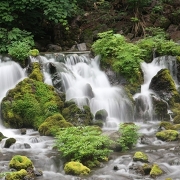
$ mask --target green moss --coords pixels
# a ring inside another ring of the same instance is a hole
[[[30,167],[33,167],[33,164],[31,160],[25,156],[17,155],[13,156],[13,157],[10,162],[9,165],[10,168],[13,168],[17,170],[26,169]]]
[[[157,178],[155,177],[159,176],[163,174],[163,172],[157,164],[153,164],[152,168],[150,172],[150,176],[154,178]]]
[[[31,56],[35,56],[34,57],[39,55],[39,50],[37,49],[33,49],[31,50],[30,50],[28,54]]]
[[[33,69],[30,75],[29,74],[29,78],[34,79],[34,80],[43,82],[43,75],[40,68],[40,64],[38,62],[34,62],[33,64],[32,62]]]
[[[139,151],[135,153],[133,157],[133,161],[139,161],[144,162],[148,162],[148,156],[144,153]]]
[[[63,102],[55,91],[55,89],[51,86],[39,81],[34,80],[29,78],[27,78],[22,81],[18,83],[16,87],[8,92],[7,96],[2,100],[2,115],[4,123],[13,128],[20,128],[24,127],[29,128],[29,127],[38,128],[40,125],[47,117],[60,112],[64,104]]]
[[[90,169],[83,165],[82,163],[74,161],[73,161],[66,163],[66,164],[64,168],[64,170],[66,174],[79,175],[88,175],[90,173]]]
[[[160,127],[162,127],[166,129],[167,130],[173,130],[174,128],[173,124],[171,122],[163,121],[161,122],[160,123]]]
[[[73,101],[73,103],[71,102],[67,103],[66,101],[66,108],[63,109],[62,112],[63,117],[69,122],[76,126],[81,125],[92,125],[93,123],[93,116],[91,112],[89,107],[87,106],[83,106],[83,109],[80,109]]]
[[[24,177],[28,174],[26,170],[25,169],[21,169],[21,170],[16,172],[8,173],[5,178],[7,180],[20,180],[24,179]]]
[[[40,134],[40,135],[44,135],[49,136],[53,135],[54,130],[56,133],[58,129],[61,128],[65,128],[73,126],[73,125],[65,120],[61,114],[55,114],[55,115],[48,117],[40,126],[38,130]]]
[[[174,130],[164,130],[160,132],[158,132],[156,133],[156,137],[161,140],[166,141],[174,141],[178,139],[178,135],[179,135],[178,131]]]

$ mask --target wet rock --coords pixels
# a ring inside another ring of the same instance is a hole
[[[48,50],[46,51],[54,52],[58,52],[62,50],[62,48],[58,45],[53,44],[49,44],[48,46]]]
[[[0,131],[0,141],[5,138],[6,138]]]
[[[25,135],[26,133],[26,128],[22,128],[21,130],[20,128],[21,135]]]
[[[12,138],[8,138],[5,143],[4,148],[8,148],[17,141],[15,140],[17,139]]]
[[[150,172],[150,176],[154,178],[157,178],[155,177],[159,176],[163,174],[163,172],[160,167],[156,164],[153,164],[152,168]]]
[[[105,121],[108,115],[107,111],[104,109],[97,111],[95,115],[95,119],[97,120],[101,120]]]

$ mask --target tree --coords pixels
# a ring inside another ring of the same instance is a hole
[[[43,28],[50,26],[52,26],[57,23],[60,23],[65,26],[67,25],[67,19],[73,16],[76,12],[77,7],[76,0],[30,0],[32,1],[25,0],[21,1],[17,0],[1,0],[0,5],[0,27],[3,28],[10,30],[14,27],[18,27],[20,29],[24,29],[28,31],[33,33],[33,35],[37,35],[39,36],[43,35],[44,31]]]

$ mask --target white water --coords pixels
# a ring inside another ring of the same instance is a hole
[[[126,95],[122,87],[115,87],[111,86],[107,77],[105,73],[99,69],[99,61],[98,57],[91,59],[84,55],[67,55],[66,57],[64,70],[60,72],[63,84],[64,89],[66,94],[66,100],[74,100],[81,109],[84,105],[88,105],[90,107],[91,111],[94,115],[98,111],[104,109],[108,112],[108,116],[105,123],[105,127],[113,128],[117,128],[120,122],[128,122],[133,120],[133,108],[131,102]],[[53,63],[58,67],[57,63]],[[62,65],[61,68],[62,70]]]
[[[154,112],[153,110],[152,95],[156,96],[156,94],[148,88],[153,77],[162,69],[169,69],[170,73],[176,84],[177,87],[177,71],[176,58],[171,56],[161,56],[163,57],[154,58],[154,60],[150,63],[143,62],[141,65],[141,68],[143,72],[144,76],[144,83],[145,84],[141,85],[141,92],[134,95],[134,97],[132,97],[136,100],[139,98],[143,105],[142,116],[143,120],[153,120],[153,116]]]

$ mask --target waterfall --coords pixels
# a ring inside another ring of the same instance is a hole
[[[0,60],[0,102],[6,94],[8,90],[12,88],[22,79],[26,76],[25,73],[25,71],[21,68],[19,64],[18,64],[13,61],[1,62]],[[0,126],[2,123],[0,118],[0,120]],[[0,115],[1,113],[1,108],[0,110]],[[3,129],[3,126],[2,127]]]
[[[136,102],[136,109],[137,119],[149,120],[153,120],[154,118],[154,111],[153,107],[152,98],[153,94],[155,96],[157,95],[152,91],[149,88],[149,87],[151,80],[160,70],[165,68],[169,70],[172,77],[177,87],[178,87],[177,72],[177,70],[176,57],[170,56],[164,56],[160,57],[154,58],[152,62],[151,63],[147,63],[145,62],[141,63],[141,68],[143,72],[144,76],[144,82],[142,86],[141,84],[141,92],[134,95],[134,99]]]
[[[66,55],[64,60],[64,64],[56,61],[53,64],[60,75],[63,88],[66,94],[66,99],[67,101],[71,100],[75,101],[77,105],[82,109],[84,105],[88,105],[90,108],[92,113],[95,115],[97,111],[104,109],[108,112],[108,116],[105,123],[105,127],[113,127],[111,128],[117,127],[120,122],[126,122],[133,121],[133,109],[131,101],[127,97],[125,92],[122,87],[118,86],[119,87],[111,86],[109,81],[105,73],[100,70],[99,63],[99,57],[91,58],[87,55],[83,54],[79,55],[76,54]]]

